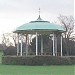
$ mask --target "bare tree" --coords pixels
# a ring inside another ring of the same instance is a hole
[[[13,41],[13,42],[16,48],[17,42],[17,34],[16,33],[12,33],[8,36],[10,36]]]
[[[61,24],[65,30],[65,31],[63,35],[65,44],[66,51],[68,56],[69,54],[69,49],[70,43],[69,45],[69,40],[73,39],[72,35],[73,37],[74,27],[74,17],[72,16],[64,16],[60,15],[58,18]]]
[[[12,44],[12,42],[11,42],[9,37],[10,33],[6,33],[2,34],[2,43],[4,50],[8,47],[6,46],[11,46]]]
[[[14,38],[15,37],[11,38],[11,35],[14,35],[11,33],[6,33],[2,34],[2,44],[6,46],[12,46],[14,44],[11,42]]]
[[[5,34],[2,34],[2,44],[5,44],[6,46],[6,39]]]
[[[5,34],[2,34],[2,44],[5,51],[6,48],[6,39]]]

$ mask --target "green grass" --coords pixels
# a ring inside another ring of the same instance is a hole
[[[74,66],[24,66],[10,65],[0,65],[0,75],[75,75],[74,72]]]
[[[0,64],[0,75],[75,75],[75,66],[71,65],[72,66],[27,66],[13,65],[4,65]],[[0,63],[1,61],[2,53],[0,53]]]

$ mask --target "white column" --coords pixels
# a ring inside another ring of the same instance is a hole
[[[28,43],[27,48],[27,54],[28,56],[28,52],[29,42],[29,35],[28,33],[27,40],[27,45]]]
[[[55,56],[55,37],[53,32],[53,56]]]
[[[22,33],[21,36],[21,51],[20,55],[22,56],[22,48],[23,44]]]
[[[41,55],[43,55],[43,38],[41,34]]]
[[[62,33],[61,35],[61,57],[62,55]]]
[[[55,33],[55,53],[57,57],[57,37]]]
[[[26,57],[28,54],[28,35],[26,35]]]
[[[36,31],[36,55],[38,55],[38,35]]]
[[[17,36],[17,57],[19,54],[19,33]]]

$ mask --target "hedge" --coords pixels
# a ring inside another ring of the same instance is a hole
[[[34,65],[40,65],[38,66],[43,65],[75,65],[75,57],[68,57],[62,56],[64,57],[56,56],[58,57],[52,56],[27,56],[29,57],[21,56],[3,56],[2,59],[2,64],[6,64],[10,65],[8,64],[15,65],[29,65],[34,66],[32,65],[36,66]]]

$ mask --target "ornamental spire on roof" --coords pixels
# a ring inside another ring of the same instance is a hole
[[[40,16],[40,7],[39,10],[39,16],[37,20],[38,21],[43,21]]]
[[[39,9],[39,19],[40,17],[40,7]]]

